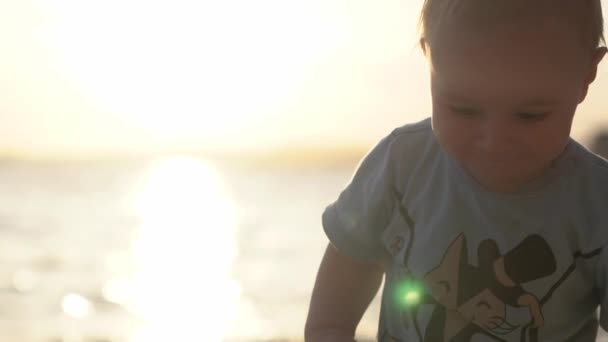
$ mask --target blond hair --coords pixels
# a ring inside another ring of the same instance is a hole
[[[522,17],[536,18],[540,15],[545,15],[549,12],[563,16],[572,21],[580,30],[582,39],[594,49],[606,44],[603,32],[603,20],[601,0],[425,0],[422,9],[419,22],[420,42],[428,42],[431,38],[440,28],[444,20],[458,16],[469,24],[476,25],[492,24],[501,21]]]

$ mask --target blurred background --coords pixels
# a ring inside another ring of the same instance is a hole
[[[416,28],[422,0],[259,0],[190,1],[186,0],[0,0],[0,341],[22,342],[283,341],[301,341],[310,292],[326,240],[321,228],[320,215],[348,181],[358,161],[371,146],[394,127],[427,117],[431,112],[426,64],[416,45]],[[608,65],[605,61],[585,103],[580,107],[573,133],[582,143],[608,152]],[[364,318],[357,335],[363,340],[374,338],[378,310],[376,301]]]

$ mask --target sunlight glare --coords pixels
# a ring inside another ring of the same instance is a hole
[[[99,2],[67,0],[53,4],[58,15],[56,36],[66,67],[83,85],[85,90],[106,110],[132,121],[134,127],[144,127],[161,136],[182,139],[218,134],[220,130],[239,125],[246,127],[253,121],[281,106],[293,95],[319,59],[330,54],[344,34],[336,23],[337,18],[320,14],[320,4],[275,0],[256,2],[242,0],[210,1],[178,0],[174,1],[110,0]]]
[[[137,271],[134,276],[131,308],[142,320],[142,325],[130,342],[183,341],[221,341],[237,311],[240,292],[239,286],[231,277],[231,264],[236,255],[235,206],[220,176],[211,163],[202,160],[186,157],[176,157],[157,161],[150,169],[137,192],[136,204],[143,221],[132,248]],[[114,291],[122,292],[119,285]],[[107,291],[112,292],[112,286]]]
[[[91,310],[91,306],[89,301],[81,295],[71,293],[66,295],[62,299],[62,304],[61,304],[63,312],[67,315],[76,318],[84,318],[89,314]]]

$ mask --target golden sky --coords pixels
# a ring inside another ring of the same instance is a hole
[[[289,146],[371,144],[395,126],[425,117],[430,113],[426,63],[415,45],[416,24],[421,1],[325,0],[219,0],[215,1],[157,0],[55,0],[0,0],[0,153],[55,154],[183,148],[198,150],[234,150]],[[603,94],[608,94],[608,69],[605,63],[587,102],[581,108],[574,135],[582,135],[608,119],[608,102]]]

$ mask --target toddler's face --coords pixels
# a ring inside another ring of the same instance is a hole
[[[443,147],[479,182],[491,191],[512,192],[542,174],[556,157],[562,152],[569,138],[572,121],[577,106],[585,96],[587,88],[594,76],[593,71],[601,57],[586,53],[576,31],[556,21],[548,21],[533,29],[522,27],[503,27],[494,29],[490,32],[475,32],[463,30],[447,30],[433,39],[427,47],[431,69],[431,79],[433,106],[433,129]]]

